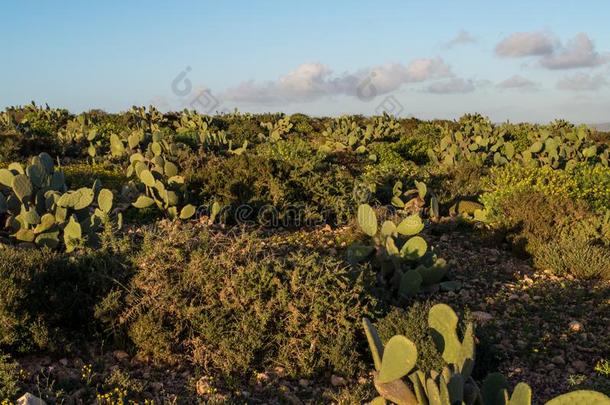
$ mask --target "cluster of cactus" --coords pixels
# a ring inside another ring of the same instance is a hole
[[[134,106],[127,112],[132,122],[133,127],[141,129],[149,133],[155,133],[160,131],[161,127],[167,125],[167,120],[163,113],[162,113],[152,105],[147,108],[145,107],[138,107]]]
[[[359,154],[363,154],[367,153],[367,145],[373,138],[376,133],[373,125],[364,128],[355,121],[347,117],[341,117],[332,121],[322,132],[322,136],[324,143],[319,147],[319,151],[326,153],[341,152],[351,152]],[[369,159],[373,161],[377,161],[377,156],[373,154],[369,154]]]
[[[185,110],[180,113],[179,117],[175,123],[174,121],[174,127],[177,133],[198,132],[204,132],[209,130],[210,122],[209,118],[199,114],[195,111]]]
[[[378,226],[377,215],[371,206],[367,204],[361,204],[358,208],[357,220],[362,231],[372,239],[374,245],[352,245],[348,250],[349,261],[353,263],[362,261],[374,256],[374,264],[378,271],[378,283],[382,286],[397,294],[399,298],[406,298],[411,297],[426,289],[432,289],[436,285],[445,290],[458,288],[455,282],[448,281],[442,282],[446,275],[448,268],[446,261],[438,256],[425,240],[419,234],[424,228],[424,224],[419,214],[408,215],[397,224],[390,220],[385,220],[382,225]]]
[[[610,149],[597,144],[589,139],[589,131],[584,125],[577,128],[573,127],[563,128],[561,130],[553,132],[545,129],[531,133],[529,138],[532,144],[521,154],[522,163],[526,166],[548,166],[556,169],[573,167],[580,162],[588,162],[608,167],[610,159]]]
[[[471,162],[480,165],[492,163],[497,166],[506,164],[515,157],[515,148],[512,142],[508,141],[506,131],[501,127],[494,127],[488,119],[477,116],[472,117],[468,116],[460,119],[460,127],[458,131],[454,131],[446,126],[442,129],[442,137],[438,146],[427,151],[432,162],[450,166],[462,161]]]
[[[376,116],[372,118],[370,123],[366,126],[365,130],[366,138],[376,140],[385,139],[395,139],[399,138],[401,131],[401,126],[398,120],[386,112],[384,112],[382,116]]]
[[[415,188],[403,191],[403,184],[401,181],[397,181],[393,187],[393,194],[391,202],[393,206],[409,214],[413,214],[417,213],[421,216],[427,215],[429,218],[436,219],[440,218],[439,204],[436,196],[427,186],[424,182],[415,181]]]
[[[110,141],[110,153],[113,157],[120,158],[130,154],[131,151],[141,147],[139,146],[147,141],[148,135],[143,129],[137,129],[128,133],[124,133],[120,135],[115,134],[111,134],[109,139]]]
[[[98,136],[100,130],[90,122],[86,115],[80,114],[68,122],[64,128],[58,132],[58,137],[61,142],[66,145],[72,145],[81,143],[87,141],[86,154],[92,158],[95,158],[98,154],[101,146],[101,142]]]
[[[268,132],[267,134],[259,133],[259,138],[271,142],[276,142],[282,139],[284,135],[287,135],[290,131],[294,125],[290,121],[290,116],[285,116],[274,123],[272,122],[264,122],[260,123],[261,127],[265,128]]]
[[[11,114],[7,111],[4,111],[0,112],[0,128],[11,129],[15,127],[16,123]]]
[[[509,396],[508,384],[500,373],[492,373],[485,379],[480,387],[471,376],[473,370],[475,357],[475,337],[472,323],[468,323],[461,340],[458,335],[458,318],[452,308],[445,304],[437,304],[430,309],[428,316],[428,323],[435,346],[447,364],[440,372],[434,370],[426,373],[415,368],[418,357],[417,345],[403,335],[394,336],[384,345],[372,323],[367,319],[363,318],[363,325],[372,355],[375,369],[373,374],[375,387],[379,395],[370,403],[376,405],[386,404],[388,401],[400,405],[471,405],[478,404],[532,405],[532,390],[527,384],[519,382]],[[566,405],[570,404],[589,405],[610,405],[610,398],[598,392],[581,390],[561,395],[547,402],[546,405]]]
[[[442,128],[442,137],[438,145],[427,152],[432,162],[450,166],[462,161],[473,162],[479,165],[491,165],[500,166],[514,160],[520,161],[526,166],[547,166],[557,169],[569,168],[580,162],[587,162],[608,167],[610,160],[610,148],[590,140],[590,130],[584,126],[577,127],[564,121],[555,121],[545,128],[533,127],[529,129],[527,136],[527,143],[523,145],[519,141],[521,153],[517,153],[512,138],[509,125],[495,126],[486,118],[479,115],[466,115],[459,120],[459,130],[454,131],[447,126]]]
[[[136,195],[133,206],[140,209],[156,205],[158,209],[164,212],[171,218],[189,219],[196,213],[196,206],[186,203],[188,195],[184,177],[179,174],[176,155],[178,151],[177,145],[163,138],[162,133],[154,133],[145,149],[133,150],[129,159],[130,163],[127,170],[127,177],[134,177],[138,180],[131,189],[127,189],[127,193]],[[129,146],[138,147],[145,139],[144,133],[136,131]],[[136,136],[139,140],[136,144]]]
[[[206,150],[227,151],[232,154],[241,155],[248,148],[248,141],[244,140],[242,146],[237,148],[233,148],[233,141],[229,139],[225,131],[223,130],[213,131],[209,124],[209,122],[203,121],[197,131],[199,140],[200,147]]]
[[[66,251],[70,252],[78,247],[86,244],[95,245],[98,234],[109,220],[113,204],[113,193],[109,190],[105,189],[96,181],[92,188],[81,188],[77,190],[67,190],[62,171],[55,170],[53,160],[48,154],[44,153],[32,158],[31,163],[25,167],[18,163],[13,163],[6,169],[0,169],[0,215],[5,217],[4,231],[11,239],[22,243],[57,248],[63,240]],[[118,220],[120,227],[121,219],[119,213]]]

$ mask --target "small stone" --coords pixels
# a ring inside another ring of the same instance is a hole
[[[297,397],[293,394],[289,392],[285,392],[287,393],[283,393],[284,398],[288,401],[289,404],[294,405],[303,405],[303,402]]]
[[[116,360],[121,362],[124,361],[128,360],[130,356],[129,355],[127,352],[120,350],[116,350],[114,351],[113,352],[113,356]]]
[[[574,369],[580,373],[585,373],[585,372],[587,369],[587,365],[584,361],[580,360],[576,360],[571,363]]]
[[[256,378],[257,382],[259,382],[260,383],[269,381],[270,378],[268,374],[264,372],[260,372],[262,373],[257,373]]]
[[[569,327],[570,331],[575,332],[581,332],[584,328],[584,327],[581,322],[576,321],[572,321],[569,323]]]
[[[64,365],[64,367],[68,365],[68,360],[65,358],[63,358],[59,360],[59,362],[63,367]]]
[[[16,405],[46,405],[46,402],[39,398],[29,393],[25,393],[21,398],[17,399]]]
[[[284,367],[281,367],[279,366],[274,368],[274,373],[280,378],[282,378],[286,376],[286,372]]]
[[[481,324],[485,324],[493,319],[492,315],[486,312],[482,311],[473,311],[471,314],[473,318],[477,323]]]
[[[551,362],[557,365],[565,365],[565,361],[563,357],[559,355],[554,357],[551,360]]]
[[[331,384],[336,387],[341,386],[343,386],[347,384],[347,382],[343,377],[337,376],[333,374],[331,377]]]
[[[310,382],[308,380],[304,379],[299,379],[299,381],[298,382],[301,387],[305,388],[309,386]]]
[[[512,295],[509,295],[508,299],[511,300],[518,300],[520,299],[519,295],[515,294],[510,294]]]

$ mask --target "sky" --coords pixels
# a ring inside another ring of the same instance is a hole
[[[374,115],[383,111],[404,117],[455,119],[465,113],[479,112],[495,120],[546,122],[559,118],[588,123],[610,122],[610,1],[426,1],[293,0],[223,1],[66,1],[59,2],[24,0],[0,4],[0,108],[34,102],[79,112],[98,107],[112,113],[128,109],[133,105],[154,105],[162,110],[195,109],[204,113],[233,111],[303,113],[323,116],[347,114]]]

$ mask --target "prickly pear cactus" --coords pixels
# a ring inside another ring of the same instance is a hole
[[[547,402],[546,405],[569,405],[573,404],[584,405],[610,405],[610,398],[607,396],[598,392],[583,390],[576,391],[561,395]]]
[[[4,228],[0,228],[0,238],[6,242],[15,242],[55,248],[61,245],[69,252],[86,245],[95,245],[98,241],[98,233],[109,223],[113,202],[112,192],[101,188],[97,182],[90,188],[81,188],[77,190],[68,190],[62,172],[54,169],[53,159],[47,154],[43,153],[31,159],[30,164],[24,167],[16,163],[11,164],[8,168],[0,170],[0,217],[3,217]]]
[[[404,218],[397,224],[389,220],[384,221],[380,226],[375,212],[369,204],[361,204],[358,208],[357,220],[360,227],[373,243],[373,246],[352,245],[348,250],[348,257],[351,263],[363,260],[370,256],[372,251],[376,252],[374,261],[374,265],[380,270],[378,279],[387,290],[393,292],[400,298],[408,298],[417,294],[422,290],[440,282],[447,275],[447,264],[445,260],[437,256],[436,252],[428,246],[426,240],[419,235],[425,226],[419,214],[410,215]]]
[[[449,305],[439,304],[430,309],[428,320],[432,336],[437,348],[442,354],[443,358],[447,363],[455,365],[462,375],[469,377],[472,371],[474,365],[475,349],[473,325],[470,323],[467,325],[463,340],[460,340],[457,334],[458,317]]]
[[[442,128],[442,137],[438,146],[427,151],[431,161],[447,166],[455,165],[460,162],[470,162],[480,165],[505,165],[515,157],[515,148],[503,128],[492,125],[490,120],[479,115],[473,115],[467,114],[459,119],[459,128],[456,132],[446,126]]]
[[[374,384],[379,395],[370,404],[383,404],[387,401],[397,404],[418,405],[446,405],[459,404],[468,405],[481,404],[532,405],[532,389],[525,383],[518,383],[510,396],[508,389],[508,383],[501,373],[493,373],[487,376],[480,388],[470,375],[474,361],[474,337],[471,329],[467,328],[463,342],[457,336],[457,317],[451,308],[443,303],[432,307],[429,312],[429,321],[432,333],[443,340],[439,348],[448,364],[442,370],[425,373],[415,368],[417,357],[417,347],[405,337],[400,335],[392,337],[384,346],[373,325],[367,318],[362,320],[372,354],[375,367]],[[610,405],[610,398],[600,393],[592,391],[576,391],[555,397],[545,405],[566,405],[570,404],[587,405]],[[465,359],[471,361],[467,370]]]
[[[143,139],[132,143],[139,148],[143,147],[145,141],[149,141],[144,151],[137,149],[132,149],[130,157],[130,164],[127,170],[127,176],[136,179],[126,191],[136,195],[132,204],[136,208],[142,209],[155,206],[173,219],[188,219],[194,216],[196,212],[196,206],[187,203],[188,193],[184,177],[180,175],[180,170],[177,161],[178,146],[162,137],[161,133],[153,134],[150,140]]]

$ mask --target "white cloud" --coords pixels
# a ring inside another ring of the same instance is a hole
[[[594,44],[588,36],[583,33],[579,33],[557,52],[545,56],[541,61],[541,65],[549,69],[557,70],[562,69],[568,69],[586,67],[595,67],[606,63],[609,59],[608,55],[602,55],[595,50]]]
[[[505,38],[496,45],[495,51],[498,56],[505,57],[518,57],[535,56],[548,55],[553,53],[557,45],[557,41],[551,34],[544,32],[518,32],[512,34]]]
[[[595,75],[595,76],[583,73],[579,73],[572,76],[568,76],[558,81],[556,87],[561,90],[580,91],[596,91],[609,84],[607,80],[603,76],[599,75]]]
[[[367,101],[377,96],[389,93],[398,89],[404,84],[450,77],[454,76],[450,67],[441,57],[416,59],[407,65],[399,64],[388,64],[360,70],[353,73],[344,73],[336,76],[327,66],[320,63],[308,63],[300,65],[293,71],[280,77],[275,81],[257,82],[251,80],[229,89],[221,95],[222,99],[238,102],[272,104],[313,101],[328,96],[342,95],[355,96],[362,100]]]
[[[449,49],[453,48],[457,46],[467,44],[476,43],[477,41],[470,33],[464,30],[460,30],[456,35],[456,36],[449,41],[444,44],[444,48]]]
[[[522,76],[518,75],[514,75],[510,77],[497,84],[496,87],[503,89],[515,89],[528,90],[532,90],[536,89],[538,85],[534,82]]]
[[[460,94],[469,93],[474,91],[476,86],[474,81],[469,79],[455,78],[451,78],[451,79],[439,81],[433,83],[425,87],[424,91],[429,93],[438,94]]]

